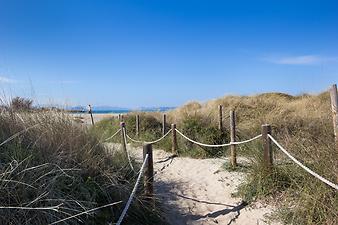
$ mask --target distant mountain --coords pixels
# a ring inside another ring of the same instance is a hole
[[[170,110],[176,108],[174,107],[165,107],[167,106],[159,107],[146,107],[134,108],[134,109],[122,107],[108,106],[92,106],[92,109],[94,113],[124,113],[132,111],[152,112],[162,112]],[[70,107],[67,107],[66,110],[73,111],[88,111],[88,106],[74,106]]]
[[[103,110],[105,111],[110,110],[114,111],[115,110],[129,110],[131,109],[121,107],[107,106],[92,106],[93,110],[99,111]]]
[[[131,109],[119,107],[105,106],[92,106],[92,110],[95,111],[121,111],[121,110],[125,111],[129,111]],[[66,110],[73,110],[84,111],[88,111],[88,106],[69,106],[71,107],[66,107]]]
[[[135,110],[137,111],[152,112],[157,112],[155,111],[162,112],[167,111],[177,108],[175,107],[169,107],[163,106],[161,107],[142,107],[138,109]]]

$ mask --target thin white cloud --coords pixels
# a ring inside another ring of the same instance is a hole
[[[9,84],[11,83],[15,83],[18,81],[2,76],[0,76],[0,83],[5,83]]]
[[[314,65],[324,63],[331,63],[338,62],[338,58],[336,57],[327,57],[316,55],[299,55],[301,56],[297,56],[277,57],[267,57],[263,58],[263,60],[268,62],[276,64],[289,65]]]

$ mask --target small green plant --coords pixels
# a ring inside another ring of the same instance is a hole
[[[183,119],[179,125],[179,129],[186,135],[190,138],[199,142],[210,144],[221,144],[225,143],[229,141],[227,132],[222,131],[211,124],[210,118],[199,115],[195,115],[193,116],[187,116]],[[215,157],[224,155],[226,148],[216,148],[204,147],[191,143],[191,142],[180,137],[179,140],[179,153],[195,157]]]

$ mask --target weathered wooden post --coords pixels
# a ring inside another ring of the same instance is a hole
[[[121,122],[124,122],[124,114],[122,114],[121,117]]]
[[[153,186],[154,178],[153,159],[152,148],[152,144],[147,144],[143,145],[143,161],[148,153],[148,159],[145,166],[144,173],[144,186],[145,196],[152,200],[153,196]]]
[[[268,136],[269,133],[271,136],[271,126],[268,124],[264,124],[266,125],[262,125],[262,138],[264,153],[264,166],[267,170],[270,173],[273,165],[273,160],[272,149],[271,140]]]
[[[125,124],[124,122],[120,122],[121,134],[121,142],[122,150],[125,152],[127,152],[126,140],[125,133]]]
[[[337,89],[337,85],[335,84],[333,85],[332,85],[330,89],[331,105],[332,112],[333,118],[334,135],[335,137],[335,146],[337,150],[338,148],[338,100]]]
[[[162,123],[162,135],[163,137],[166,133],[166,114],[163,114]]]
[[[222,118],[223,112],[223,106],[221,105],[219,105],[218,110],[219,111],[218,126],[219,130],[223,130],[223,116]]]
[[[230,113],[230,141],[232,142],[236,142],[236,115],[234,110],[231,110]],[[231,150],[231,163],[232,167],[236,167],[237,165],[236,149],[236,145],[233,144],[230,146]]]
[[[176,124],[171,124],[172,134],[172,152],[175,156],[177,153],[177,135],[176,128]]]
[[[118,114],[118,119],[121,123],[121,114]]]
[[[92,113],[92,108],[90,104],[88,105],[89,111],[91,118],[92,125],[94,125],[94,121]]]
[[[138,114],[136,116],[136,136],[139,137],[140,133],[140,118]]]

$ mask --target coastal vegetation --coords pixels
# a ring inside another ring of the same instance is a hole
[[[28,225],[45,224],[106,224],[110,222],[116,222],[119,217],[133,187],[137,175],[130,168],[124,154],[117,149],[107,148],[103,143],[103,138],[84,126],[75,123],[70,116],[60,111],[50,110],[41,111],[32,109],[32,102],[26,99],[14,98],[11,104],[2,107],[0,119],[0,224],[24,224]],[[163,224],[160,214],[146,206],[143,196],[138,195],[132,205],[130,211],[125,219],[124,224],[154,224]],[[98,210],[89,211],[98,207],[104,207]],[[136,169],[138,169],[138,163],[134,162]]]
[[[305,94],[297,96],[293,96],[281,93],[269,93],[252,96],[227,96],[204,103],[192,102],[171,111],[167,112],[168,130],[171,123],[175,123],[178,129],[193,139],[210,144],[219,144],[229,142],[229,130],[228,115],[230,110],[235,110],[237,117],[237,140],[245,140],[261,133],[261,124],[271,124],[273,136],[295,157],[313,170],[337,184],[338,166],[337,168],[338,154],[335,148],[329,94],[325,92],[317,95],[311,95]],[[272,173],[266,173],[262,167],[263,153],[262,145],[260,140],[237,147],[238,156],[247,157],[251,162],[246,170],[246,181],[238,188],[238,192],[233,194],[241,196],[247,201],[266,201],[277,206],[278,210],[274,216],[287,224],[337,224],[338,198],[335,190],[313,177],[286,158],[278,149],[274,148],[274,165]],[[135,112],[127,114],[124,118],[129,135],[140,140],[153,140],[161,137],[162,113],[139,113]],[[200,158],[211,157],[229,156],[229,148],[214,149],[197,146],[179,138],[178,143],[178,151],[180,155]],[[92,129],[96,132],[105,131],[107,137],[119,128],[119,121],[115,119],[101,121]],[[223,118],[224,130],[220,131],[217,126],[219,105],[223,106],[225,114]],[[171,140],[168,138],[155,146],[171,152]],[[135,136],[135,114],[140,114],[141,122],[139,136]],[[113,142],[120,141],[121,137],[117,137]],[[239,165],[239,169],[245,165]]]

